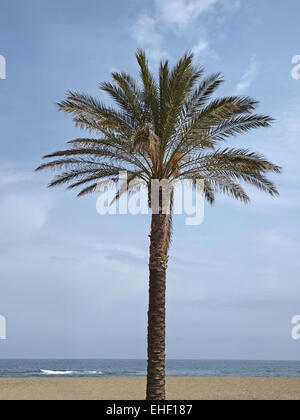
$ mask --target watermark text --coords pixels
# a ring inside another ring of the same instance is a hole
[[[118,181],[99,182],[97,190],[100,194],[96,204],[97,212],[101,215],[131,214],[132,215],[148,215],[150,211],[154,214],[164,214],[168,215],[172,213],[176,215],[186,215],[185,224],[189,226],[197,226],[202,224],[204,219],[204,181],[200,179],[194,180],[187,179],[175,182],[167,179],[158,180],[153,178],[150,185],[141,180],[133,180],[129,182],[127,172],[120,172]]]
[[[300,315],[295,315],[292,319],[292,325],[294,325],[293,329],[292,330],[292,338],[295,340],[300,340]]]
[[[295,65],[292,70],[292,78],[295,80],[299,80],[300,78],[300,55],[294,55],[292,59],[292,64],[294,64]]]
[[[5,340],[6,338],[6,320],[4,316],[0,315],[0,340]]]
[[[0,79],[5,80],[6,78],[6,60],[4,56],[2,55],[0,55]]]

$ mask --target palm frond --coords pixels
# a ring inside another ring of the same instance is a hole
[[[249,197],[241,186],[237,183],[231,180],[230,178],[226,177],[212,176],[214,177],[208,178],[208,179],[215,192],[223,194],[238,200],[247,204],[251,201]]]
[[[125,73],[118,73],[114,72],[116,73],[112,73],[112,77],[117,84],[117,86],[112,84],[108,82],[104,82],[100,84],[100,88],[108,93],[123,110],[126,113],[133,118],[133,125],[137,125],[142,124],[143,120],[143,112],[142,97],[142,93],[138,87],[136,81],[129,75]]]
[[[210,181],[206,179],[204,179],[204,195],[206,200],[210,205],[214,205],[215,201],[215,191]]]
[[[183,120],[192,116],[204,106],[207,101],[215,91],[224,81],[221,76],[221,73],[215,73],[204,79],[200,84],[191,94],[187,100],[184,106],[182,120]]]
[[[194,68],[192,65],[193,54],[186,54],[179,60],[169,75],[169,85],[168,94],[165,98],[166,102],[164,106],[166,110],[164,120],[161,120],[161,127],[160,134],[163,147],[165,149],[169,139],[173,133],[176,125],[176,122],[189,95],[196,81],[201,75],[203,71]]]
[[[140,69],[140,74],[144,89],[144,100],[145,110],[149,109],[148,115],[146,115],[146,122],[153,122],[154,127],[156,132],[158,130],[159,118],[159,106],[158,87],[156,82],[149,69],[148,63],[144,50],[139,49],[136,54],[137,61],[139,65]]]
[[[107,177],[116,176],[121,172],[125,172],[125,168],[108,165],[103,163],[96,166],[94,165],[83,165],[83,167],[78,167],[74,169],[70,169],[57,176],[53,179],[49,185],[49,187],[53,187],[59,185],[68,183],[73,180],[78,178],[82,179],[86,176],[94,176],[100,179]]]

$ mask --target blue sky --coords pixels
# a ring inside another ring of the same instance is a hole
[[[284,169],[283,175],[273,177],[282,195],[274,200],[252,190],[252,205],[245,206],[220,196],[214,208],[206,206],[204,223],[199,227],[185,226],[183,217],[176,216],[174,242],[171,252],[168,276],[168,358],[300,359],[300,343],[291,339],[291,318],[300,312],[299,211],[300,207],[299,184],[300,81],[292,78],[292,57],[300,54],[299,35],[299,0],[276,1],[272,0],[113,0],[109,2],[68,0],[12,0],[8,2],[0,0],[0,54],[6,58],[6,80],[0,80],[0,271],[0,313],[7,318],[7,341],[0,341],[0,357],[65,358],[69,357],[96,358],[107,357],[144,358],[146,354],[147,271],[149,216],[99,216],[96,211],[96,195],[78,200],[72,192],[45,189],[51,174],[37,174],[33,172],[42,155],[63,147],[66,141],[81,135],[72,125],[71,118],[56,111],[55,102],[62,99],[67,88],[85,91],[108,100],[97,88],[99,82],[109,80],[111,71],[124,70],[137,75],[134,53],[138,46],[146,49],[154,72],[161,57],[168,57],[172,63],[187,50],[194,50],[196,63],[203,65],[208,73],[221,70],[226,80],[218,95],[247,94],[261,100],[260,111],[271,115],[277,120],[272,128],[237,137],[229,145],[249,148],[265,154]]]

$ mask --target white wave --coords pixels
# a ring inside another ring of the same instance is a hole
[[[74,374],[74,371],[58,371],[46,370],[40,369],[41,373],[48,375],[70,375]]]
[[[85,371],[83,372],[79,372],[82,374],[97,374],[101,375],[103,373],[100,371]]]
[[[80,375],[97,375],[97,374],[101,375],[103,373],[100,371],[63,371],[45,370],[41,369],[40,372],[46,375],[71,375],[75,374]]]

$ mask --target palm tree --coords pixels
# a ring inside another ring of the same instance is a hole
[[[78,197],[95,192],[98,185],[117,180],[120,171],[128,171],[128,182],[139,181],[147,184],[149,192],[149,203],[151,207],[151,183],[153,179],[175,181],[190,179],[196,184],[198,179],[203,181],[205,199],[212,205],[215,200],[215,193],[221,192],[248,204],[249,197],[240,184],[249,184],[273,196],[279,195],[276,188],[266,176],[267,173],[280,173],[281,168],[275,165],[262,156],[246,149],[220,148],[219,143],[225,141],[230,137],[257,128],[270,126],[273,120],[268,116],[253,113],[259,103],[249,97],[231,96],[218,99],[211,97],[224,80],[219,73],[203,78],[203,69],[193,66],[193,54],[186,53],[171,69],[167,60],[160,63],[158,81],[150,72],[146,56],[142,50],[138,50],[136,56],[139,67],[141,82],[139,83],[127,73],[112,73],[113,83],[101,83],[99,88],[109,94],[116,104],[117,108],[106,106],[97,99],[87,94],[69,91],[66,99],[58,103],[59,110],[72,114],[75,125],[94,134],[94,138],[79,138],[68,142],[68,148],[43,157],[51,160],[36,169],[57,169],[62,171],[49,183],[50,187],[68,183],[68,189],[81,187]],[[150,237],[148,335],[147,400],[165,400],[165,319],[166,297],[166,274],[168,262],[168,252],[172,234],[172,213],[163,212],[160,196],[158,213],[152,212],[151,233]],[[116,194],[116,200],[124,192],[124,188]],[[171,188],[169,200],[172,204],[173,192]]]

